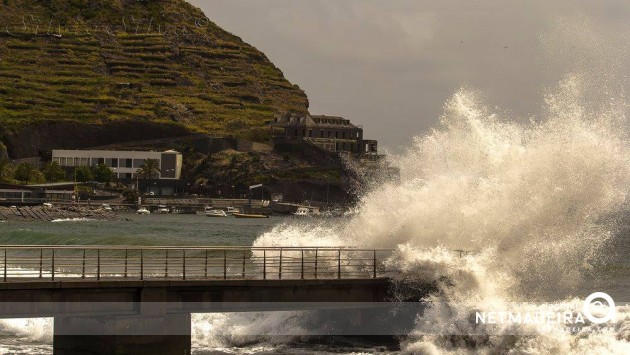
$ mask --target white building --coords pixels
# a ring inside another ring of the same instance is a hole
[[[94,167],[100,164],[104,164],[112,169],[118,178],[123,179],[132,179],[136,177],[137,171],[144,163],[146,159],[158,160],[160,173],[157,179],[162,179],[175,180],[180,179],[183,159],[182,154],[173,150],[169,150],[164,152],[142,151],[120,151],[98,150],[53,150],[52,155],[52,160],[63,167],[78,167],[83,166]]]

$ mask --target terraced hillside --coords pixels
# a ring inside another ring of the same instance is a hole
[[[12,155],[29,155],[34,149],[73,148],[114,143],[118,140],[133,140],[155,138],[187,132],[206,132],[219,135],[227,134],[244,135],[270,119],[276,111],[307,111],[308,101],[303,91],[285,79],[282,72],[269,61],[263,53],[210,22],[201,11],[182,0],[0,0],[0,140],[4,141]],[[30,147],[19,146],[29,140]]]

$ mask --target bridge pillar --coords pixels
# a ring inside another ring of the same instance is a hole
[[[54,329],[53,346],[55,355],[108,354],[191,354],[191,314],[178,314],[176,315],[154,316],[118,316],[96,317],[54,317]]]
[[[191,354],[191,313],[168,314],[166,308],[167,293],[165,288],[161,287],[153,288],[148,287],[140,290],[137,314],[127,315],[97,315],[86,317],[55,317],[54,322],[53,347],[55,355],[104,354],[131,354],[135,355],[172,354],[180,354],[187,355]]]

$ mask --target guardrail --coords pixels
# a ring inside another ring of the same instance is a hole
[[[74,280],[170,280],[285,279],[361,279],[383,277],[387,271],[384,261],[392,253],[391,249],[366,249],[319,247],[190,247],[168,246],[145,247],[137,246],[4,246],[0,247],[0,282]]]

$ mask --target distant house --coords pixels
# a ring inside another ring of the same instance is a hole
[[[308,114],[287,114],[283,115],[276,115],[273,122],[269,122],[269,126],[274,130],[274,136],[289,139],[301,139],[315,144],[323,148],[332,152],[346,152],[360,154],[376,154],[378,149],[377,141],[373,140],[364,140],[363,135],[363,128],[353,124],[347,119],[341,117],[320,115],[316,116],[312,116]]]
[[[73,169],[81,166],[94,167],[100,164],[104,164],[109,167],[119,179],[135,179],[139,168],[144,164],[145,160],[150,159],[158,160],[160,173],[157,173],[157,180],[178,180],[181,176],[183,157],[181,153],[173,150],[169,150],[164,152],[141,151],[88,150],[53,150],[51,159],[62,167],[69,169]]]

